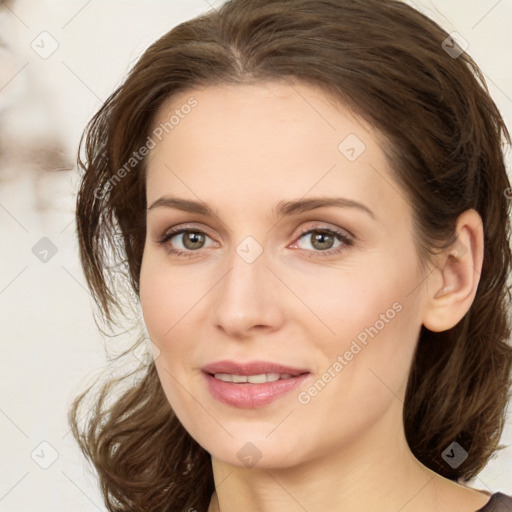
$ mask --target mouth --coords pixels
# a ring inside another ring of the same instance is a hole
[[[234,407],[247,409],[265,406],[294,390],[312,375],[310,371],[266,362],[238,363],[223,361],[202,368],[207,387],[213,397],[223,403]]]
[[[295,377],[305,373],[309,373],[308,369],[293,367],[271,362],[265,361],[235,362],[237,361],[222,360],[208,365],[202,368],[203,371],[214,376],[219,375],[261,378],[262,375],[270,376],[270,380],[277,380],[280,378],[285,378]],[[240,382],[248,382],[241,380]]]
[[[213,374],[206,372],[211,376],[221,381],[239,384],[263,384],[269,382],[274,382],[280,380],[292,379],[309,372],[293,375],[288,373],[283,374],[277,373],[264,373],[252,375],[246,375],[222,373],[217,373]]]

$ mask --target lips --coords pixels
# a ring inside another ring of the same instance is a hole
[[[205,383],[213,397],[223,403],[234,407],[248,409],[266,406],[296,389],[306,381],[312,378],[310,370],[264,361],[256,361],[241,363],[230,361],[220,361],[208,365],[202,368]]]
[[[266,361],[236,362],[234,361],[224,360],[209,364],[202,368],[202,371],[211,375],[218,374],[226,374],[246,376],[272,373],[275,374],[287,374],[295,377],[305,373],[310,373],[308,369],[292,367]]]

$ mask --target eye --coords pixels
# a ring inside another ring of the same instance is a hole
[[[352,238],[343,232],[329,228],[319,228],[315,227],[306,230],[301,233],[298,240],[310,238],[309,246],[313,249],[305,248],[310,254],[311,257],[321,256],[320,257],[336,255],[353,245],[353,241]]]
[[[337,255],[354,244],[351,237],[344,232],[329,228],[323,227],[313,227],[302,232],[297,240],[310,238],[309,246],[312,248],[298,247],[308,252],[310,257],[321,257]],[[169,230],[156,242],[165,247],[168,253],[181,257],[193,257],[193,253],[205,248],[205,243],[206,239],[211,239],[207,234],[200,230],[189,228],[177,228]],[[297,247],[297,241],[292,247],[293,248]],[[172,242],[174,238],[178,242]],[[215,241],[212,245],[218,245]]]
[[[165,246],[168,252],[180,256],[189,256],[191,252],[196,252],[204,247],[204,245],[206,238],[210,238],[202,230],[187,228],[180,228],[166,232],[161,239],[157,241],[159,244]],[[182,246],[183,247],[173,247],[170,242],[175,237]]]

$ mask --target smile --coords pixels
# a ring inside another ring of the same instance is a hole
[[[265,373],[254,375],[244,375],[221,373],[215,373],[214,377],[225,382],[240,383],[260,384],[268,382],[273,382],[279,380],[283,380],[292,378],[292,374]]]

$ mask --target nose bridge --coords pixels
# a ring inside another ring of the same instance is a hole
[[[234,249],[228,262],[229,269],[218,285],[213,311],[215,324],[227,332],[242,334],[254,326],[265,326],[275,328],[280,320],[280,306],[275,299],[276,295],[273,287],[278,286],[267,267],[268,262],[267,253],[259,242],[252,236],[247,236]]]

